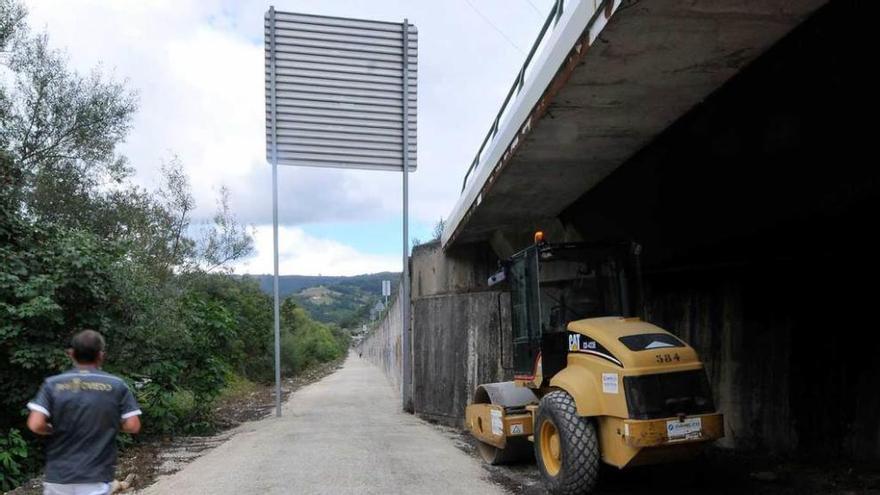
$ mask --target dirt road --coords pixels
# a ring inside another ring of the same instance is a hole
[[[271,418],[245,424],[226,442],[167,478],[163,478],[143,492],[147,494],[240,494],[249,493],[272,494],[358,494],[435,493],[502,494],[503,490],[486,479],[487,473],[477,460],[458,449],[441,433],[413,416],[400,412],[399,400],[379,370],[354,355],[350,355],[342,369],[330,376],[295,393],[285,406],[283,418]]]

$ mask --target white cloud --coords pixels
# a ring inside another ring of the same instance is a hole
[[[317,238],[309,235],[300,228],[279,226],[279,274],[328,275],[353,275],[386,271],[400,271],[402,264],[401,257],[376,255],[361,253],[352,247],[333,240]],[[271,225],[262,225],[256,228],[255,243],[255,255],[235,267],[237,273],[266,274],[273,274],[273,238]]]
[[[84,73],[99,64],[116,78],[125,78],[139,94],[141,104],[128,139],[121,149],[136,170],[136,182],[155,188],[160,163],[172,154],[178,155],[190,176],[197,204],[196,216],[204,218],[213,214],[216,192],[225,184],[231,191],[230,203],[240,220],[262,226],[271,222],[271,171],[264,158],[263,14],[270,0],[29,0],[30,23],[36,30],[47,28],[53,46],[67,49],[73,67]],[[401,20],[406,17],[419,28],[419,170],[411,176],[410,200],[412,221],[433,225],[439,218],[447,216],[459,195],[461,179],[525,56],[513,48],[462,0],[448,2],[401,0],[275,0],[278,10],[385,20]],[[323,222],[382,221],[401,213],[401,177],[399,173],[296,168],[280,170],[280,223],[289,226]],[[526,1],[483,0],[473,3],[523,49],[530,46],[543,20]],[[545,9],[553,0],[532,0],[533,4]]]

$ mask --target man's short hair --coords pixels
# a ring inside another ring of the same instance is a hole
[[[81,363],[92,363],[96,362],[100,354],[105,349],[105,341],[102,335],[96,331],[92,330],[83,330],[75,335],[71,340],[71,346],[74,360]]]

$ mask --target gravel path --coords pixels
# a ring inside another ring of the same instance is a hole
[[[234,431],[232,438],[171,476],[163,478],[142,493],[149,494],[238,494],[249,493],[272,494],[358,494],[433,493],[502,494],[504,490],[487,480],[487,474],[478,461],[455,447],[446,436],[413,416],[400,412],[399,400],[379,370],[351,353],[340,370],[318,382],[303,388],[293,395],[285,406],[283,418],[271,418],[245,424]]]

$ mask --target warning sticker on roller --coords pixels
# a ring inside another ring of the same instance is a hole
[[[602,373],[602,384],[603,392],[607,394],[619,394],[619,379],[618,374],[614,373]]]
[[[502,412],[493,408],[490,412],[491,414],[491,422],[492,434],[500,436],[504,434],[503,429],[503,425]]]
[[[520,435],[524,432],[522,424],[511,424],[510,427],[510,435]]]

